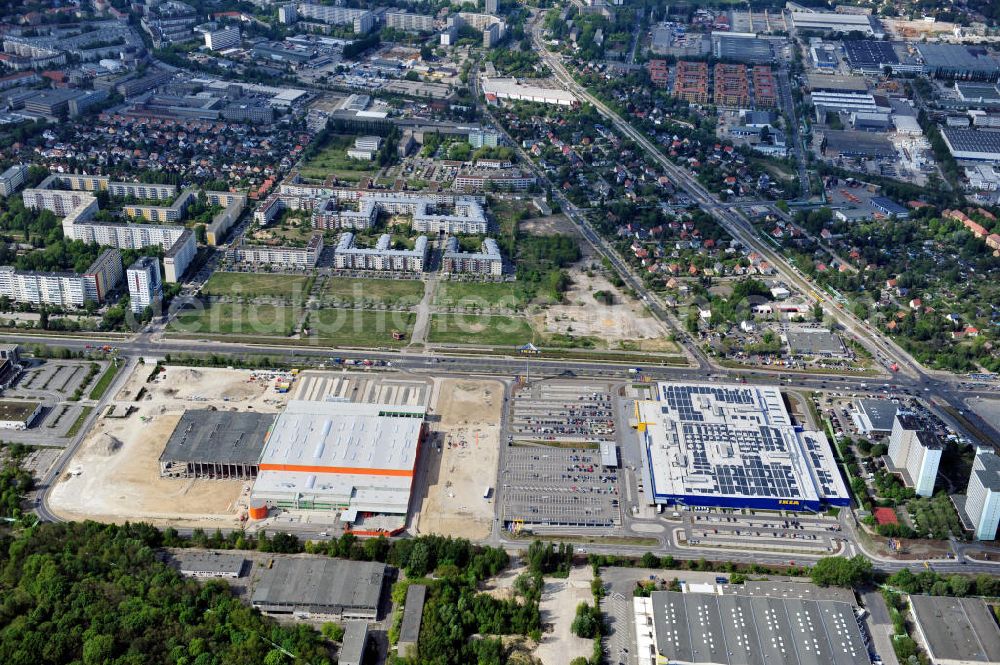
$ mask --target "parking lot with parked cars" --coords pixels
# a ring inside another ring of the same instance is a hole
[[[503,522],[506,528],[515,530],[525,525],[571,527],[614,527],[622,525],[618,469],[602,467],[598,450],[539,446],[525,446],[509,444],[503,455],[500,477],[500,496]]]
[[[515,390],[510,421],[510,432],[513,438],[531,441],[582,442],[595,443],[605,441],[614,441],[616,432],[612,391],[608,384],[586,384],[559,382],[538,383]]]

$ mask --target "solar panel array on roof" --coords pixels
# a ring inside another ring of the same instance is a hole
[[[890,42],[870,40],[845,40],[843,44],[848,61],[852,68],[868,70],[878,69],[886,65],[899,64],[899,59],[894,50],[893,46]]]
[[[830,500],[839,505],[849,499],[829,447],[814,433],[797,430],[788,414],[778,388],[733,385],[679,384],[661,383],[657,402],[640,402],[637,406],[653,497],[658,502],[737,507],[793,507],[817,509],[822,501]]]

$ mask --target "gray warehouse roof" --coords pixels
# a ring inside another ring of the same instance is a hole
[[[427,588],[425,585],[411,584],[407,589],[402,622],[398,639],[398,644],[416,644],[418,640]]]
[[[353,561],[323,558],[277,558],[272,568],[266,570],[252,597],[252,604],[263,611],[279,613],[308,612],[323,614],[339,614],[345,611],[376,615],[385,579],[386,567],[383,563]]]
[[[927,67],[932,70],[938,69],[971,72],[992,73],[1000,69],[1000,61],[986,53],[984,49],[964,45],[952,44],[922,43],[917,45],[917,49],[924,60]]]
[[[794,331],[790,330],[787,334],[788,343],[792,353],[803,354],[820,354],[839,355],[845,352],[844,345],[838,336],[827,331]]]
[[[242,413],[207,410],[185,411],[170,437],[160,458],[160,462],[184,462],[257,465],[268,430],[276,417],[272,414]]]
[[[368,629],[367,622],[359,620],[357,621],[351,621],[347,623],[340,651],[338,654],[338,661],[339,665],[360,665],[364,659],[365,652],[368,640]]]
[[[913,595],[910,600],[919,631],[924,638],[933,662],[950,661],[994,663],[1000,661],[1000,630],[983,599],[922,596]]]
[[[762,39],[729,35],[713,35],[715,57],[723,59],[751,63],[765,63],[773,61],[774,57],[770,41]]]
[[[840,602],[675,592],[664,591],[651,594],[657,651],[669,661],[692,663],[718,663],[732,665],[764,665],[768,663],[783,663],[787,665],[869,665],[870,660],[851,605]]]
[[[884,135],[860,131],[824,130],[827,148],[848,155],[889,157],[896,155],[894,147]]]
[[[857,399],[855,402],[859,412],[866,417],[871,426],[870,430],[878,432],[890,432],[893,427],[894,420],[898,410],[898,404],[888,400],[870,399]]]
[[[242,555],[212,551],[205,552],[193,551],[186,551],[178,554],[174,557],[177,566],[181,573],[187,575],[224,575],[241,576],[246,560]]]
[[[735,585],[727,587],[727,591],[733,591],[739,595],[773,597],[787,599],[836,601],[846,603],[853,606],[857,601],[853,590],[837,587],[821,587],[812,583],[776,581],[772,580],[758,581],[748,580],[742,585]]]

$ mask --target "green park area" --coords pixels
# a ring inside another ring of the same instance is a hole
[[[367,162],[347,157],[347,150],[353,146],[355,136],[348,136],[332,135],[325,146],[318,150],[314,156],[303,163],[300,169],[300,173],[304,178],[320,180],[324,180],[331,174],[341,180],[357,182],[365,178],[373,176],[378,167],[376,162]]]
[[[323,285],[321,293],[323,298],[343,303],[358,304],[382,304],[388,306],[407,307],[419,304],[424,292],[424,283],[418,280],[367,279],[331,277]]]
[[[489,316],[458,314],[436,314],[431,317],[428,341],[432,343],[451,344],[464,344],[498,346],[518,346],[531,342],[538,343],[538,336],[525,318],[517,316]]]
[[[308,321],[309,339],[321,345],[337,347],[350,346],[375,348],[382,347],[401,347],[409,343],[416,315],[410,312],[379,310],[361,310],[328,308],[309,313]],[[393,332],[401,333],[401,339],[394,339]]]
[[[296,329],[296,308],[264,304],[246,305],[234,303],[212,303],[199,308],[182,311],[169,323],[168,328],[170,332],[192,335],[238,335],[246,337],[265,336],[289,336]]]
[[[456,282],[442,282],[438,285],[435,295],[434,304],[438,307],[461,307],[467,309],[476,309],[500,307],[511,309],[521,308],[530,299],[523,286],[516,283],[496,283]]]
[[[299,275],[246,273],[240,272],[214,272],[200,292],[207,296],[239,298],[273,298],[298,301],[304,300],[308,296],[313,277]]]

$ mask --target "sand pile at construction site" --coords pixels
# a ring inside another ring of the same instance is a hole
[[[105,456],[111,456],[120,450],[122,446],[122,441],[115,437],[107,433],[101,433],[95,441],[93,447],[94,454]]]
[[[177,372],[176,379],[181,382],[194,382],[203,378],[202,372],[194,369],[186,368]]]

